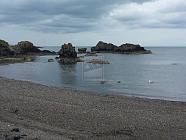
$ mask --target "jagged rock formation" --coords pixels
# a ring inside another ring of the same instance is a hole
[[[122,44],[121,46],[117,47],[117,46],[110,43],[106,43],[101,41],[100,40],[96,46],[91,48],[91,51],[94,52],[104,52],[119,53],[131,54],[135,53],[148,54],[152,52],[150,50],[146,50],[143,46],[142,48],[140,45],[129,44],[131,43]]]
[[[7,56],[14,55],[14,53],[12,49],[10,48],[9,43],[3,40],[0,40],[0,56]]]
[[[78,61],[77,52],[75,51],[75,47],[72,47],[74,46],[70,43],[62,45],[62,47],[60,51],[59,52],[60,58],[60,62],[64,64],[73,64],[77,62]]]
[[[32,54],[36,55],[34,54],[38,55],[36,54],[41,55],[45,55],[50,54],[48,55],[56,54],[56,52],[52,52],[48,50],[43,50],[43,51],[38,48],[39,47],[34,46],[34,44],[28,41],[22,41],[20,42],[16,45],[10,46],[9,43],[3,40],[0,40],[0,56],[9,56],[16,55],[14,56],[21,55],[26,55],[31,54],[32,56]]]
[[[18,42],[18,44],[14,46],[14,48],[17,54],[22,54],[37,53],[41,53],[41,50],[37,48],[37,47],[33,45],[34,44],[28,41],[20,41],[22,42]]]
[[[112,52],[117,48],[117,46],[110,43],[106,43],[102,41],[99,41],[97,45],[95,46],[97,47],[93,47],[92,46],[91,51],[99,51]]]

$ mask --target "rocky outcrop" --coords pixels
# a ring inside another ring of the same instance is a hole
[[[62,45],[62,47],[60,51],[59,52],[60,58],[60,62],[64,64],[73,64],[77,62],[78,61],[77,52],[75,51],[75,47],[72,47],[74,46],[70,43]]]
[[[22,41],[20,42],[16,45],[10,46],[9,43],[3,40],[0,40],[0,56],[10,56],[14,55],[15,56],[30,55],[54,55],[58,54],[56,52],[52,52],[48,50],[40,50],[39,47],[34,46],[34,44],[28,41]]]
[[[128,54],[137,53],[148,54],[152,52],[149,50],[147,50],[143,47],[142,47],[139,45],[130,44],[130,43],[123,44],[120,46],[119,47],[110,43],[105,43],[101,41],[100,40],[96,46],[91,48],[91,51],[94,52],[104,52],[119,53],[123,53]]]
[[[140,45],[136,45],[128,43],[125,44],[123,44],[116,49],[116,51],[121,52],[121,53],[124,52],[139,52],[142,51],[140,52],[146,51],[143,46],[142,48]]]
[[[95,53],[97,52],[87,52],[85,56],[99,56]]]
[[[88,48],[78,48],[78,53],[86,53],[87,49]]]
[[[0,56],[7,56],[14,55],[14,53],[12,49],[10,48],[9,43],[3,40],[0,40]]]
[[[14,49],[17,55],[18,54],[24,54],[37,53],[41,53],[41,50],[35,46],[33,45],[34,44],[28,41],[23,41],[19,42],[16,46],[15,44]]]
[[[98,51],[107,52],[113,52],[117,47],[117,46],[110,43],[106,43],[102,41],[101,42],[100,40],[96,46],[91,48],[92,53],[94,51],[98,52],[96,51],[100,52]]]

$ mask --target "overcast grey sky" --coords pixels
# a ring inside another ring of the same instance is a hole
[[[0,0],[0,39],[4,39],[13,44],[21,40],[28,40],[33,42],[37,45],[43,46],[46,45],[60,45],[65,42],[71,42],[75,45],[95,45],[100,40],[114,43],[118,45],[127,42],[140,44],[144,46],[157,46],[161,45],[166,46],[186,46],[186,0]]]

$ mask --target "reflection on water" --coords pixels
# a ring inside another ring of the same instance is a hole
[[[34,81],[40,83],[47,85],[72,87],[75,88],[105,92],[111,92],[124,95],[138,96],[162,99],[179,100],[186,101],[186,85],[185,87],[186,79],[186,58],[185,54],[186,52],[186,48],[150,48],[154,53],[150,55],[133,55],[111,54],[101,54],[96,58],[107,60],[111,63],[107,65],[96,65],[85,63],[78,63],[74,65],[60,65],[57,61],[49,63],[48,59],[56,57],[54,56],[43,56],[35,58],[34,62],[22,63],[6,65],[0,65],[0,76],[4,76],[9,78]],[[88,57],[84,59],[87,60],[92,59],[92,57]],[[103,83],[100,81],[106,81]]]
[[[74,65],[65,65],[57,64],[60,66],[61,70],[61,74],[60,75],[62,80],[63,78],[63,83],[68,84],[72,84],[72,85],[76,84],[76,83],[78,79],[76,74],[77,72],[76,68],[77,70],[77,65],[76,64]]]

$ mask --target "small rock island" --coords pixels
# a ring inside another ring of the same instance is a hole
[[[102,41],[99,41],[96,46],[91,48],[91,52],[97,52],[97,53],[101,52],[105,53],[103,52],[108,53],[116,53],[131,54],[148,54],[153,53],[149,50],[147,50],[143,47],[142,47],[139,45],[129,44],[131,43],[122,44],[121,46],[117,46],[111,43],[106,43]]]
[[[60,52],[59,50],[59,55],[60,61],[59,62],[63,64],[74,64],[79,61],[78,56],[77,58],[77,53],[75,49],[71,43],[66,44],[62,45]]]

